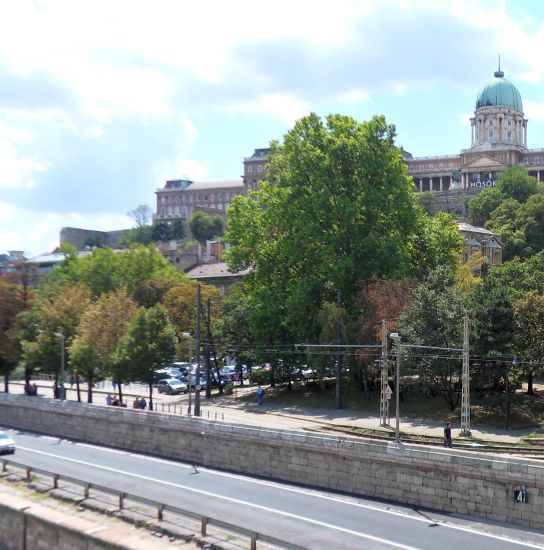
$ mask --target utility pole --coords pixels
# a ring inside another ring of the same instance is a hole
[[[381,381],[380,404],[380,426],[388,427],[390,426],[389,417],[389,406],[390,400],[388,397],[388,392],[390,392],[389,385],[388,366],[387,351],[388,343],[387,324],[386,320],[381,320],[382,328],[382,346],[381,369]]]
[[[510,406],[509,401],[509,364],[507,360],[505,363],[505,429],[509,429]],[[517,356],[513,356],[512,366],[515,368],[517,364]]]
[[[211,359],[210,355],[211,331],[211,300],[212,299],[208,298],[207,303],[207,329],[206,356],[206,390],[205,394],[207,399],[211,398]]]
[[[340,315],[341,293],[339,288],[337,291],[337,308],[336,331],[336,342],[337,346],[336,361],[336,384],[335,401],[336,409],[341,409],[342,407],[341,377],[341,366],[340,359],[341,361],[340,350]]]
[[[201,306],[201,291],[200,284],[197,284],[196,295],[196,331],[195,333],[197,362],[195,386],[194,416],[201,416],[200,401],[200,353],[200,328]]]
[[[461,416],[461,435],[467,437],[471,437],[470,422],[470,383],[469,360],[469,321],[468,316],[465,316],[463,323],[463,343],[462,366],[462,393]]]

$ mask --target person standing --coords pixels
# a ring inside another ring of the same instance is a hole
[[[106,402],[108,406],[112,405],[112,401],[113,399],[111,394],[109,392],[106,398]]]
[[[140,402],[140,410],[145,410],[147,406],[147,403],[144,397],[141,397]]]
[[[257,391],[257,401],[258,405],[262,405],[263,400],[265,393],[265,389],[260,385],[259,384]]]
[[[444,430],[444,446],[450,448],[452,448],[451,426],[450,422],[447,422],[445,427]]]
[[[133,408],[136,409],[140,409],[141,402],[138,396],[136,396],[133,403]]]

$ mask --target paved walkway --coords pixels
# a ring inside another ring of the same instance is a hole
[[[262,406],[247,397],[255,394],[256,387],[236,388],[235,394],[229,396],[215,397],[209,400],[201,398],[202,418],[276,429],[307,430],[318,430],[331,426],[354,427],[380,429],[378,410],[375,415],[360,411],[308,408],[301,406],[282,406],[267,402],[266,397]],[[544,428],[509,430],[477,425],[471,427],[473,437],[485,441],[492,441],[506,444],[515,443],[523,436],[533,432],[544,433]],[[427,420],[400,418],[400,431],[404,433],[443,437],[443,423]],[[155,411],[187,414],[188,396],[171,396],[154,393]],[[123,392],[130,407],[135,396],[148,395],[148,386],[135,384],[123,387]],[[95,405],[106,406],[106,395],[113,392],[111,384],[107,381],[104,386],[95,388],[93,392]],[[39,394],[52,398],[52,382],[38,382]],[[23,383],[12,382],[10,386],[10,393],[23,393]],[[76,391],[67,386],[67,398],[71,400],[77,399]],[[453,422],[452,434],[454,439],[459,436],[460,427]],[[82,400],[86,402],[86,385],[81,385]],[[395,429],[394,413],[390,420],[391,429]]]

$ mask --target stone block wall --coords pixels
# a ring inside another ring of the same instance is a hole
[[[471,452],[389,442],[309,434],[301,432],[273,430],[127,409],[107,408],[72,402],[54,402],[46,399],[0,394],[0,423],[58,436],[77,439],[244,473],[268,477],[447,511],[538,528],[544,527],[544,466],[539,461]],[[514,490],[523,485],[527,488],[529,503],[514,502]]]

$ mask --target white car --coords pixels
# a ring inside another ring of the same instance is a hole
[[[0,454],[15,454],[15,442],[3,432],[0,431]]]

